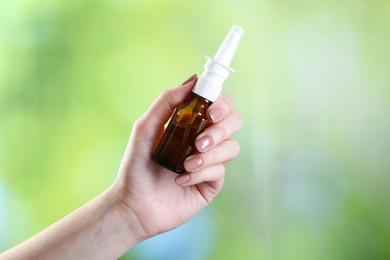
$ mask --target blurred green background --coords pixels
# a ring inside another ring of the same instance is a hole
[[[113,182],[133,123],[146,109],[162,90],[179,84],[194,72],[202,73],[205,54],[213,55],[233,23],[240,25],[247,31],[232,66],[237,72],[225,84],[225,91],[235,97],[237,111],[242,114],[245,124],[241,132],[234,136],[241,142],[241,155],[229,164],[224,190],[209,208],[202,224],[206,231],[197,235],[190,229],[182,242],[195,236],[192,246],[196,248],[196,239],[210,238],[210,247],[203,249],[202,259],[390,259],[390,1],[268,1],[245,0],[205,1],[146,1],[133,0],[89,1],[1,0],[0,5],[0,252],[31,236],[100,193]],[[193,259],[188,250],[173,247],[172,251],[181,253],[180,257],[169,259]],[[145,259],[136,252],[131,252],[122,259]]]

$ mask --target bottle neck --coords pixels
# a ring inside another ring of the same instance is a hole
[[[191,99],[195,99],[194,98],[201,101],[206,104],[209,105],[211,105],[213,102],[202,96],[193,91],[191,93]]]
[[[223,86],[224,80],[226,80],[231,72],[235,71],[229,67],[225,66],[216,60],[207,56],[206,55],[207,61],[204,67],[204,72],[198,80],[194,88],[193,87],[193,92],[213,102],[217,99],[221,92]]]

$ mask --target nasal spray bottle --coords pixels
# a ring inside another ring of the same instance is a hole
[[[184,173],[185,169],[183,163],[186,158],[196,152],[194,144],[195,139],[210,123],[207,118],[206,112],[208,108],[218,97],[223,87],[223,83],[234,70],[229,67],[234,56],[241,39],[244,34],[244,30],[238,26],[233,26],[213,58],[206,56],[207,60],[204,66],[204,71],[194,87],[188,100],[180,104],[176,109],[153,156],[153,160],[168,169],[180,174]]]

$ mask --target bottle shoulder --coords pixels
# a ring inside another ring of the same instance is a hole
[[[195,94],[192,94],[187,101],[183,102],[178,108],[176,113],[175,120],[177,122],[185,122],[190,125],[196,125],[201,123],[199,122],[207,121],[207,110],[211,102]]]
[[[179,109],[184,109],[189,110],[187,109],[199,111],[200,112],[207,109],[212,103],[212,102],[192,92],[189,98],[185,101],[179,105]]]

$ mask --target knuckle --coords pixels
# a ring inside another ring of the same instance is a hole
[[[238,131],[242,128],[243,122],[243,120],[240,114],[236,112],[232,111],[229,115],[227,120],[226,121],[225,126],[228,127],[229,131],[229,136]]]
[[[224,177],[224,176],[226,172],[225,166],[223,164],[219,164],[219,176],[220,178]]]
[[[207,159],[206,159],[209,165],[214,164],[217,162],[218,162],[219,157],[217,152],[216,152],[213,150],[211,150],[211,151],[207,153]]]
[[[223,103],[223,107],[224,105],[227,109],[232,110],[234,106],[234,100],[230,94],[226,93],[222,93],[221,96],[221,103]]]
[[[214,102],[212,106],[218,107],[226,114],[233,109],[234,105],[234,101],[232,97],[228,94],[226,93],[222,93],[218,99]]]
[[[229,96],[224,96],[226,97],[222,100],[224,101],[220,103],[223,103],[221,104],[223,108],[226,112],[231,111],[233,107],[231,102],[229,97],[228,99],[227,97]]]
[[[239,142],[236,140],[231,140],[234,152],[235,152],[235,156],[237,156],[240,152],[241,148]]]
[[[230,109],[234,109],[233,108],[235,104],[235,102],[232,96],[228,94],[226,94],[226,99],[229,105]]]
[[[203,175],[203,180],[211,180],[216,181],[222,179],[225,175],[225,166],[222,164],[218,164],[214,166],[203,170],[201,175]]]
[[[206,167],[208,167],[218,162],[219,156],[216,151],[212,149],[212,150],[209,151],[200,155],[202,159],[205,166]]]
[[[135,120],[133,127],[135,128],[133,129],[140,130],[144,128],[146,122],[143,117],[138,118],[136,121]]]
[[[237,112],[233,111],[232,113],[234,117],[236,122],[238,123],[236,124],[240,127],[238,128],[241,128],[243,124],[243,119],[241,115]]]
[[[225,128],[219,125],[215,125],[215,131],[217,135],[218,139],[216,140],[222,140],[226,138],[227,134],[227,132]]]
[[[173,108],[170,102],[170,90],[166,89],[167,90],[162,91],[159,96],[159,99],[163,101],[167,106],[168,107],[172,110],[174,110],[174,106]]]
[[[209,172],[207,168],[206,169],[202,169],[197,175],[200,177],[198,177],[200,181],[206,181],[209,177]]]
[[[166,90],[168,89],[164,90],[160,93],[159,98],[165,100],[167,99],[168,95],[168,90]]]

